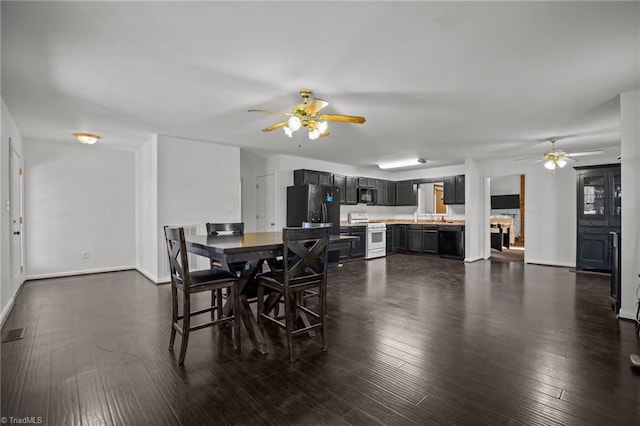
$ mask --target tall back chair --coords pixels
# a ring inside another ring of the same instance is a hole
[[[236,350],[240,351],[240,318],[236,315],[239,311],[239,278],[230,272],[215,268],[204,270],[190,271],[189,266],[184,231],[183,227],[171,227],[165,226],[164,229],[171,275],[172,325],[169,350],[173,350],[176,332],[180,333],[182,337],[181,347],[178,364],[183,365],[190,332],[207,327],[233,322],[234,343]],[[211,307],[192,312],[190,294],[211,291]],[[230,293],[234,303],[233,313],[223,317],[223,304],[222,291],[225,287]],[[209,312],[212,320],[199,326],[191,326],[191,317]],[[182,292],[182,315],[179,315],[179,299],[178,291]]]
[[[216,236],[231,235],[244,235],[244,222],[239,222],[237,223],[206,223],[207,234]],[[229,271],[237,275],[241,272],[244,266],[244,262],[237,262],[226,265]],[[212,260],[212,267],[225,268],[225,266]]]
[[[320,330],[323,352],[327,349],[325,338],[326,295],[327,273],[327,259],[330,234],[330,227],[316,227],[312,228],[283,228],[283,269],[271,271],[258,275],[258,324],[263,327],[265,318],[285,329],[290,362],[295,362],[292,340],[294,336],[306,333],[311,333],[315,328]],[[285,311],[283,316],[279,316],[277,310],[265,309],[264,294],[265,288],[272,290],[269,298],[273,299],[273,292],[278,292],[280,298],[284,299]],[[318,301],[314,310],[303,304],[305,292],[315,289],[318,295]]]

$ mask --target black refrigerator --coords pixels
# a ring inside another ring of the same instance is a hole
[[[340,235],[340,188],[331,186],[308,184],[287,187],[287,227],[301,227],[303,222],[320,223],[331,223],[331,235]],[[340,250],[334,250],[328,252],[328,266],[335,266],[340,264]]]
[[[321,185],[307,184],[287,187],[287,227],[301,227],[303,222],[320,223],[331,223],[331,234],[336,235],[340,235],[340,189],[337,187]]]

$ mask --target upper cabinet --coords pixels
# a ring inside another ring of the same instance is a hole
[[[457,176],[451,176],[443,178],[443,200],[444,204],[465,204],[465,175],[459,175]]]
[[[576,167],[577,175],[578,225],[597,226],[608,226],[619,227],[621,222],[621,200],[622,194],[620,165],[606,165],[604,166],[596,166]]]
[[[358,193],[361,188],[368,190],[375,189],[375,205],[392,206],[417,206],[418,198],[418,184],[428,182],[444,182],[444,191],[443,200],[445,204],[464,204],[465,179],[464,175],[441,178],[428,178],[415,180],[395,181],[363,177],[348,176],[327,172],[303,169],[294,170],[294,185],[310,184],[331,185],[340,188],[340,203],[354,205],[359,203]]]
[[[328,172],[315,171],[313,170],[300,169],[298,170],[294,170],[294,185],[314,184],[325,185],[333,185],[333,174]]]
[[[395,205],[410,206],[417,205],[417,185],[410,180],[396,182],[396,201]]]

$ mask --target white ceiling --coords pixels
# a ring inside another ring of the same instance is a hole
[[[417,155],[432,161],[433,166],[460,163],[464,158],[517,157],[540,154],[550,147],[544,138],[566,136],[556,146],[570,152],[619,146],[619,93],[640,89],[640,14],[638,2],[142,2],[2,2],[2,95],[25,139],[74,143],[72,133],[82,131],[102,134],[102,146],[135,148],[156,133],[234,145],[267,154],[281,153],[365,167],[380,161]],[[299,100],[298,89],[310,88],[316,96],[331,102],[322,112],[366,116],[365,125],[330,123],[330,136],[312,142],[300,131],[291,140],[280,130],[264,134],[261,129],[281,120],[280,116],[246,112],[250,108],[288,110]]]

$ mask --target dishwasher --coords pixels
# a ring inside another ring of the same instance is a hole
[[[443,225],[438,227],[438,248],[439,256],[445,258],[460,259],[464,259],[464,226],[460,225]]]

